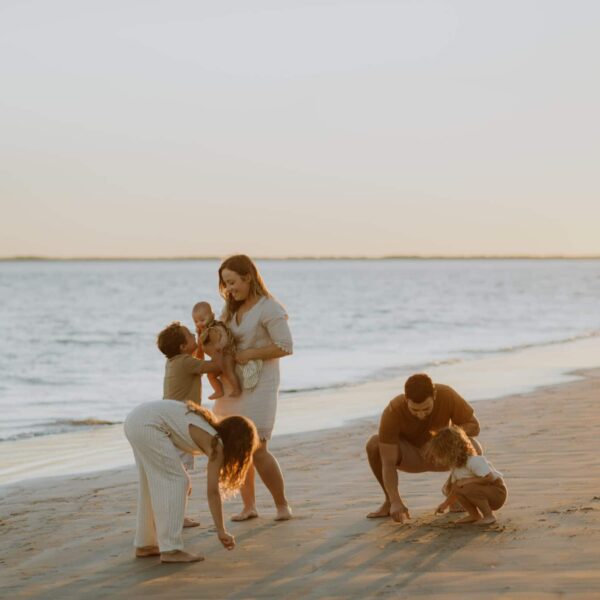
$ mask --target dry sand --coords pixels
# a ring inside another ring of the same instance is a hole
[[[136,490],[135,470],[130,468],[71,477],[47,478],[0,489],[0,596],[4,598],[338,598],[600,598],[600,468],[598,432],[600,423],[600,370],[593,370],[576,382],[542,389],[529,394],[476,403],[476,413],[483,425],[480,438],[491,461],[504,473],[509,490],[508,504],[498,512],[499,524],[490,528],[452,526],[453,516],[434,517],[433,510],[439,502],[443,474],[401,475],[401,492],[414,517],[409,525],[398,525],[389,520],[367,521],[365,514],[379,505],[382,495],[370,474],[363,449],[367,437],[377,429],[377,419],[367,419],[341,429],[278,438],[271,444],[282,465],[296,518],[286,523],[272,523],[273,510],[263,486],[259,486],[260,519],[228,526],[239,544],[232,553],[222,548],[213,533],[203,493],[203,469],[195,476],[190,514],[201,516],[204,527],[185,531],[187,549],[205,554],[206,562],[184,565],[161,565],[156,558],[134,560],[132,547]],[[239,509],[239,499],[225,504],[228,515]]]

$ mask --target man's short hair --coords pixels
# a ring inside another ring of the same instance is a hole
[[[411,401],[417,403],[422,403],[428,398],[433,396],[434,392],[434,385],[431,379],[427,374],[421,373],[410,376],[405,383],[405,397]]]
[[[171,358],[181,353],[181,346],[186,343],[186,337],[184,331],[184,327],[178,320],[170,324],[157,335],[157,345],[159,349],[167,358]]]

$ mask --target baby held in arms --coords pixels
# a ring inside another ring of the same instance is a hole
[[[451,473],[442,490],[447,499],[437,507],[436,513],[442,513],[454,503],[459,501],[469,515],[455,522],[458,524],[474,523],[480,525],[488,525],[496,522],[494,511],[502,507],[506,500],[507,490],[502,476],[484,456],[479,456],[465,432],[460,427],[451,426],[438,431],[429,443],[427,451],[430,457],[438,463],[450,469]]]
[[[235,341],[229,328],[221,321],[216,320],[214,313],[208,302],[200,302],[193,306],[192,315],[203,350],[209,357],[221,356],[223,369],[221,377],[228,382],[231,389],[229,396],[238,397],[242,391],[241,385],[235,367]],[[221,398],[224,394],[224,385],[217,374],[209,374],[208,378],[214,392],[209,398],[214,399]]]

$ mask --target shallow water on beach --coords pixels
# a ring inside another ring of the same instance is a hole
[[[295,343],[295,356],[282,360],[282,402],[293,404],[299,393],[394,377],[441,364],[458,364],[478,358],[600,335],[600,260],[414,260],[316,261],[259,261],[262,272],[273,294],[287,307]],[[0,262],[0,324],[5,346],[0,367],[0,440],[78,430],[122,420],[132,406],[140,402],[161,397],[164,361],[154,344],[156,333],[171,320],[180,320],[191,326],[190,309],[194,302],[205,298],[217,309],[221,304],[216,289],[217,261],[132,261],[22,262]]]

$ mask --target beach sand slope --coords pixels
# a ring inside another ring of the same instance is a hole
[[[279,438],[271,444],[283,468],[296,518],[290,522],[274,523],[267,492],[259,485],[260,519],[228,526],[239,544],[233,552],[224,551],[214,535],[203,494],[204,474],[194,475],[194,487],[189,514],[200,514],[204,527],[185,531],[187,550],[203,552],[207,561],[188,565],[161,565],[156,558],[134,560],[132,544],[137,486],[133,468],[77,476],[39,480],[3,488],[0,504],[0,596],[6,598],[300,598],[600,598],[600,458],[598,436],[600,421],[600,369],[575,382],[539,390],[530,394],[477,403],[476,413],[483,425],[480,438],[491,461],[505,476],[509,490],[508,504],[498,513],[499,523],[488,528],[453,526],[455,515],[433,516],[433,511],[440,501],[444,474],[401,475],[401,490],[414,518],[404,526],[386,520],[368,521],[364,515],[378,506],[382,497],[365,461],[364,443],[377,427],[377,420],[365,420],[341,429]],[[240,507],[239,498],[225,505],[229,516]],[[389,399],[381,398],[382,409]]]

